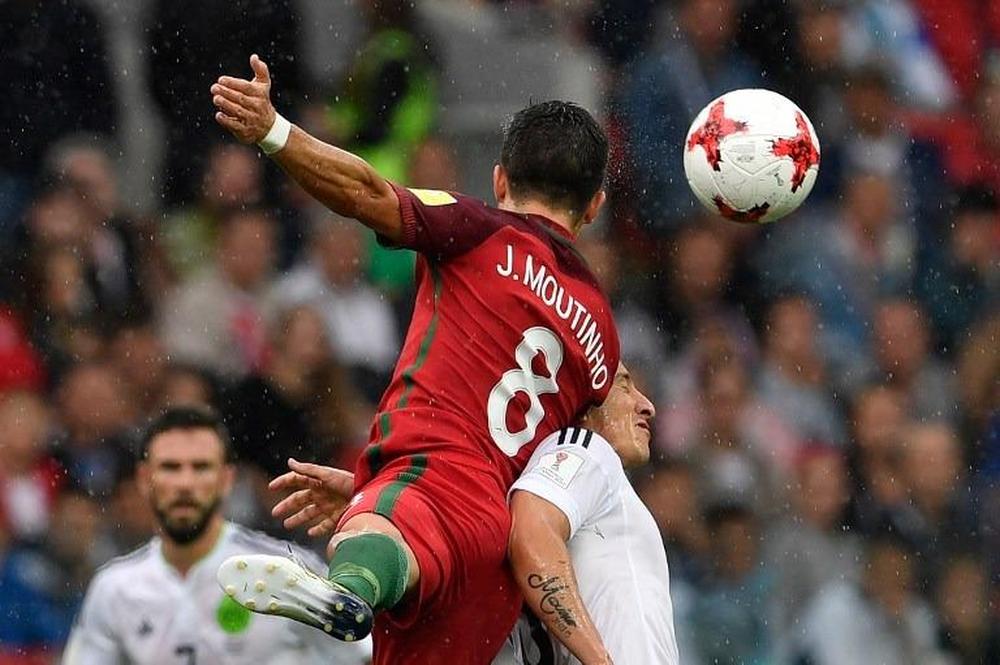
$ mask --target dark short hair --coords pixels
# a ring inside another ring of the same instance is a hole
[[[147,458],[151,442],[159,435],[169,431],[207,429],[212,431],[221,442],[225,461],[232,461],[232,447],[230,435],[221,417],[214,411],[206,407],[196,406],[179,406],[166,409],[152,420],[143,432],[141,442],[141,453],[143,458]]]
[[[516,113],[505,126],[500,162],[507,174],[512,196],[533,196],[541,198],[548,203],[581,215],[593,196],[601,189],[605,176],[608,158],[608,140],[603,130],[590,113],[577,104],[561,101],[547,101],[532,105]]]

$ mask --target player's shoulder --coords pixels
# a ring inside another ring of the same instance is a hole
[[[610,442],[604,437],[594,430],[582,427],[570,426],[552,433],[539,444],[538,449],[552,450],[561,448],[579,451],[588,456],[598,458],[602,460],[613,460],[617,466],[621,466],[621,461]]]
[[[91,589],[107,589],[134,582],[137,574],[151,566],[155,560],[157,541],[153,539],[132,551],[113,558],[109,560],[97,569],[91,581]]]
[[[623,466],[620,458],[611,445],[603,436],[592,430],[579,427],[568,427],[551,434],[539,444],[527,466],[528,470],[537,467],[544,467],[548,464],[554,464],[561,469],[590,465],[598,468],[611,478],[624,473]]]

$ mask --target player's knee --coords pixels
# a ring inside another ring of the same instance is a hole
[[[408,564],[408,570],[407,591],[417,586],[420,578],[419,564],[411,548],[403,535],[391,521],[374,513],[363,513],[351,517],[331,539],[327,547],[327,559],[332,559],[338,546],[346,540],[363,534],[378,533],[391,537],[400,547],[406,556]]]

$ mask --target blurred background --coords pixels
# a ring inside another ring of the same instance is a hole
[[[5,82],[0,118],[0,664],[55,663],[94,568],[150,538],[155,522],[134,481],[136,432],[164,405],[208,403],[224,414],[240,453],[240,484],[227,512],[237,521],[278,534],[265,485],[289,455],[352,467],[397,354],[410,311],[412,255],[378,249],[369,232],[316,206],[255,149],[233,144],[214,122],[208,87],[221,73],[249,77],[248,55],[257,52],[270,64],[278,110],[314,134],[366,157],[386,177],[412,186],[455,189],[490,200],[490,169],[498,156],[504,118],[533,100],[574,99],[599,115],[612,141],[608,211],[580,243],[616,308],[626,362],[658,408],[653,463],[633,480],[660,525],[667,552],[683,664],[826,664],[834,645],[857,643],[856,663],[1000,664],[1000,2],[987,0],[5,0],[0,1],[0,68]],[[682,176],[681,145],[691,119],[712,97],[740,87],[768,87],[791,97],[811,116],[823,148],[819,180],[804,208],[773,227],[745,227],[702,216]]]

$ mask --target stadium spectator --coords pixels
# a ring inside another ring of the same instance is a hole
[[[149,29],[144,38],[148,44],[148,60],[150,92],[166,124],[165,143],[167,147],[163,183],[163,201],[172,207],[188,203],[197,198],[198,180],[204,169],[210,146],[218,139],[210,113],[206,114],[200,101],[204,91],[221,73],[244,67],[247,49],[258,53],[274,65],[275,78],[281,81],[281,92],[276,91],[281,108],[292,115],[306,89],[299,50],[299,18],[292,0],[239,0],[239,4],[193,3],[178,3],[171,0],[155,0],[150,9]],[[202,64],[178,77],[176,69],[179,63],[197,62]]]
[[[270,478],[282,474],[288,458],[331,460],[332,442],[321,439],[314,420],[313,404],[329,387],[319,383],[326,364],[332,362],[330,346],[323,322],[318,313],[309,306],[298,306],[281,313],[271,327],[268,359],[264,367],[245,378],[222,395],[222,412],[233,441],[234,450],[239,460]]]
[[[881,380],[900,391],[905,396],[911,416],[920,421],[943,420],[957,420],[957,404],[954,372],[931,354],[931,341],[927,321],[918,303],[912,300],[895,299],[880,302],[874,313],[873,329],[874,345],[873,354]]]
[[[906,118],[911,133],[915,136],[933,143],[939,151],[942,164],[939,170],[945,172],[948,182],[959,187],[974,185],[984,186],[996,193],[1000,190],[1000,113],[997,101],[1000,97],[1000,45],[997,45],[979,72],[974,100],[951,114],[910,114]]]
[[[802,618],[803,631],[797,648],[799,660],[820,665],[865,665],[876,662],[886,665],[908,665],[914,663],[938,663],[940,654],[936,647],[938,626],[931,608],[917,594],[914,587],[912,552],[897,539],[881,536],[867,544],[863,578],[860,583],[835,582],[823,588]]]
[[[796,430],[797,438],[804,441],[819,441],[841,445],[845,440],[842,418],[829,392],[825,362],[817,343],[820,331],[818,317],[811,302],[804,297],[790,296],[778,300],[771,305],[765,327],[762,366],[757,379],[757,390],[761,401],[777,413]]]
[[[658,11],[665,3],[660,0],[601,0],[592,3],[591,13],[586,17],[586,34],[588,41],[592,43],[615,70],[619,70],[644,54],[648,49],[650,40],[658,33],[654,29]]]
[[[709,535],[699,502],[700,489],[689,465],[681,459],[666,458],[660,461],[654,461],[648,472],[638,475],[635,481],[639,494],[656,521],[663,538],[670,568],[672,595],[682,587],[690,594],[690,587],[701,582],[708,573],[705,563],[708,557]]]
[[[208,371],[194,365],[186,365],[182,363],[171,363],[166,367],[157,400],[157,404],[161,410],[177,406],[199,406],[215,408],[218,402],[218,387]]]
[[[834,582],[856,582],[860,572],[861,544],[859,537],[843,529],[850,489],[843,454],[834,448],[815,445],[803,450],[797,464],[796,475],[790,496],[792,512],[767,534],[764,558],[774,572],[774,611],[773,615],[777,662],[789,662],[794,651],[793,644],[795,638],[803,629],[802,618],[805,610],[820,589]]]
[[[957,101],[957,92],[948,72],[933,45],[928,39],[926,30],[911,0],[872,1],[865,0],[854,4],[848,15],[849,29],[845,49],[850,62],[880,62],[886,64],[888,78],[893,82],[896,94],[909,106],[937,110],[947,109]]]
[[[275,226],[270,214],[262,209],[237,209],[229,212],[221,221],[220,233],[215,249],[215,263],[179,287],[164,303],[160,311],[160,332],[165,346],[173,359],[197,364],[214,372],[225,380],[236,380],[262,366],[265,360],[266,340],[265,320],[267,291],[270,286],[275,249]]]
[[[33,340],[48,365],[52,381],[57,381],[64,371],[75,362],[98,359],[104,348],[104,340],[99,331],[97,304],[87,284],[83,262],[76,251],[67,246],[58,246],[41,251],[36,255],[38,282],[36,286],[32,328]]]
[[[734,267],[734,248],[729,238],[716,227],[701,223],[701,218],[697,223],[682,229],[673,237],[671,259],[664,281],[657,308],[660,326],[669,340],[669,350],[682,349],[689,343],[696,330],[707,317],[718,318],[734,334],[744,339],[753,337],[753,332],[742,313],[729,301]]]
[[[419,24],[416,6],[404,0],[386,0],[379,3],[366,3],[364,9],[368,32],[335,97],[328,107],[330,139],[366,160],[385,178],[399,182],[409,173],[410,161],[416,149],[430,134],[435,125],[437,113],[437,72],[433,47]]]
[[[874,173],[857,171],[848,178],[842,202],[830,218],[822,213],[806,217],[776,233],[770,233],[755,257],[757,274],[766,293],[778,294],[786,292],[806,294],[815,305],[823,323],[822,347],[829,350],[833,383],[852,393],[864,381],[864,355],[868,341],[868,323],[873,316],[876,300],[880,295],[902,294],[911,286],[914,244],[911,229],[901,217],[899,184],[893,177]]]
[[[756,361],[757,352],[756,339],[751,328],[747,330],[748,337],[743,337],[741,328],[735,331],[725,317],[717,316],[707,316],[693,326],[689,342],[687,346],[668,358],[667,364],[660,380],[659,400],[664,404],[681,404],[688,401],[700,390],[699,385],[701,369],[705,366],[734,357],[746,365]]]
[[[822,139],[822,163],[810,200],[811,204],[827,202],[835,198],[840,190],[843,173],[844,145],[850,138],[848,115],[843,102],[847,67],[845,43],[850,38],[848,17],[851,0],[835,0],[823,2],[796,2],[778,6],[766,0],[758,0],[748,4],[741,22],[740,44],[771,76],[767,87],[773,87],[795,101],[810,119]]]
[[[35,390],[43,386],[45,379],[45,368],[42,359],[26,333],[24,323],[19,314],[12,308],[0,302],[0,393],[10,390],[19,389]]]
[[[903,395],[897,391],[884,386],[873,386],[862,391],[855,400],[851,413],[852,439],[849,453],[852,487],[851,525],[867,536],[900,524],[905,508],[905,488],[900,467],[899,434],[906,424],[906,407]]]
[[[13,391],[0,395],[0,430],[3,434],[3,442],[0,446],[0,521],[7,525],[11,535],[17,540],[37,542],[48,528],[52,508],[62,488],[64,478],[58,465],[48,453],[47,447],[52,430],[52,416],[43,396],[25,391]]]
[[[915,545],[916,565],[914,573],[922,591],[932,591],[946,563],[956,552],[973,550],[981,543],[977,534],[978,518],[971,488],[966,479],[964,456],[959,440],[954,430],[943,424],[914,425],[906,430],[901,439],[902,475],[908,493],[908,511],[905,536]]]
[[[55,444],[55,455],[72,484],[95,496],[106,497],[111,493],[121,468],[127,463],[128,453],[126,434],[135,417],[134,406],[119,375],[108,366],[94,361],[75,366],[66,373],[57,389],[58,413],[62,431]]]
[[[332,142],[362,157],[384,178],[399,183],[407,182],[416,152],[436,127],[439,112],[438,81],[439,76],[436,50],[420,22],[416,5],[406,0],[383,0],[362,4],[367,32],[336,94],[327,107],[328,135]],[[413,255],[409,252],[390,251],[370,241],[371,274],[376,284],[395,292],[407,289],[412,280]]]
[[[943,349],[950,350],[961,342],[960,335],[971,327],[980,313],[995,310],[1000,300],[1000,244],[988,240],[998,227],[1000,211],[996,196],[988,190],[978,187],[961,190],[950,218],[949,232],[946,242],[938,241],[925,259],[919,277],[917,292],[925,305]]]
[[[658,435],[661,451],[673,455],[684,454],[689,456],[699,489],[707,503],[734,502],[752,506],[762,515],[770,515],[779,505],[785,478],[790,474],[800,444],[786,423],[759,402],[752,391],[747,368],[735,359],[721,359],[701,367],[697,392],[691,401],[657,410],[661,414]]]
[[[709,509],[705,515],[710,535],[710,550],[714,574],[699,590],[691,615],[695,651],[690,655],[693,663],[768,663],[773,647],[768,612],[773,592],[773,571],[761,560],[757,519],[752,511],[738,505],[720,505]]]
[[[936,607],[941,625],[941,647],[958,663],[985,663],[1000,662],[1000,627],[991,615],[988,577],[982,563],[975,556],[961,555],[948,560],[941,572],[935,595]]]
[[[692,119],[713,98],[729,90],[754,86],[760,80],[754,66],[747,56],[732,47],[738,18],[738,4],[733,0],[684,0],[676,4],[676,12],[662,31],[667,37],[638,60],[629,82],[621,91],[621,117],[626,128],[632,165],[641,197],[639,207],[641,220],[661,232],[676,228],[686,220],[694,208],[694,198],[688,191],[678,153]]]
[[[461,181],[455,148],[449,142],[439,135],[433,135],[422,141],[415,149],[410,162],[406,182],[412,187],[432,189],[440,189],[448,191],[457,191],[461,189],[460,182]]]
[[[123,468],[113,494],[106,514],[114,516],[114,522],[110,524],[109,535],[116,554],[134,550],[154,535],[156,528],[155,518],[136,478],[134,465],[129,465]]]
[[[304,261],[292,269],[276,283],[268,298],[272,308],[308,303],[321,314],[337,361],[351,369],[355,379],[372,399],[376,399],[381,388],[385,384],[399,351],[400,337],[391,306],[385,297],[364,278],[368,255],[365,243],[367,232],[352,220],[344,220],[327,212],[316,217],[311,230],[307,255]]]
[[[202,177],[200,196],[190,203],[175,210],[164,219],[162,225],[162,237],[170,268],[181,279],[189,278],[212,262],[212,249],[217,241],[223,220],[234,209],[261,205],[264,197],[262,164],[254,152],[242,145],[229,143],[216,143],[209,149]]]
[[[103,318],[110,319],[132,318],[150,311],[146,287],[148,282],[142,272],[146,263],[147,248],[140,237],[149,235],[150,229],[144,228],[123,209],[109,146],[98,137],[70,136],[53,145],[46,155],[47,169],[75,190],[79,197],[81,210],[85,217],[84,227],[87,233],[81,252],[85,259],[90,287],[99,303]]]
[[[639,385],[647,385],[654,382],[660,375],[666,361],[661,329],[655,319],[649,312],[634,301],[625,290],[621,271],[619,251],[610,237],[599,238],[593,235],[581,237],[577,242],[576,248],[586,260],[605,293],[609,294],[614,310],[614,314],[619,333],[623,362],[627,364],[633,377]]]
[[[41,548],[32,554],[32,566],[53,614],[54,624],[52,628],[58,634],[60,644],[65,642],[82,603],[87,584],[99,565],[114,554],[111,543],[105,536],[100,507],[95,499],[76,489],[62,492],[53,510],[51,523]]]
[[[1000,347],[995,343],[1000,336],[1000,314],[993,314],[971,329],[967,334],[967,341],[961,349],[958,361],[962,405],[967,424],[978,440],[987,429],[990,418],[1000,410],[1000,395],[997,390],[996,377],[1000,375]]]
[[[1000,7],[994,3],[985,3],[967,0],[956,2],[952,0],[912,0],[913,8],[919,15],[928,40],[933,44],[953,83],[960,94],[963,102],[968,103],[974,100],[981,73],[988,66],[989,49],[1000,46]]]
[[[114,333],[108,343],[108,359],[124,383],[126,392],[135,400],[140,420],[146,420],[159,410],[158,399],[167,366],[166,354],[153,322],[146,320],[135,320],[121,325]]]
[[[49,581],[36,574],[31,551],[19,545],[7,530],[5,523],[0,518],[0,588],[4,589],[0,596],[0,615],[4,620],[0,622],[0,662],[4,665],[47,665],[51,654],[60,648],[64,638],[59,632],[60,626],[56,609],[51,606],[42,586]]]
[[[5,100],[0,116],[0,143],[5,147],[0,156],[0,230],[5,238],[30,198],[33,182],[41,171],[44,154],[53,142],[70,133],[85,130],[112,136],[117,127],[117,95],[111,79],[112,74],[105,31],[96,14],[86,3],[68,0],[54,4],[19,0],[0,5],[0,25],[5,36],[4,67],[7,82]]]

